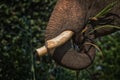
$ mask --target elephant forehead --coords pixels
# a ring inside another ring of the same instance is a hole
[[[82,24],[84,23],[83,20],[84,22],[83,18],[83,14],[82,10],[83,11],[79,5],[81,4],[75,2],[74,1],[72,6],[71,3],[69,5],[69,0],[66,6],[63,6],[66,4],[61,4],[64,2],[58,3],[57,3],[54,9],[54,11],[53,11],[49,21],[48,25],[46,29],[46,33],[45,37],[46,35],[46,40],[50,39],[55,37],[65,30],[70,30],[74,31],[81,30],[82,28]]]

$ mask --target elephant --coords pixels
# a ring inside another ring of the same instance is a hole
[[[84,44],[87,42],[94,43],[94,41],[95,39],[112,33],[118,31],[117,29],[113,28],[102,28],[94,31],[93,33],[89,34],[88,33],[95,27],[100,25],[111,24],[109,25],[119,26],[120,28],[120,1],[118,0],[119,1],[117,5],[115,5],[111,11],[103,17],[97,20],[89,20],[93,17],[98,13],[105,7],[109,4],[116,0],[58,0],[51,15],[46,29],[45,36],[45,41],[49,40],[57,36],[61,33],[66,30],[70,30],[74,32],[75,33],[67,42],[60,46],[56,48],[54,52],[52,53],[49,52],[49,50],[48,48],[48,53],[50,53],[50,54],[55,61],[55,62],[64,67],[74,70],[79,70],[84,69],[91,65],[93,62],[95,58],[96,54],[96,48],[93,46],[89,44]],[[86,30],[86,31],[82,33],[82,32],[85,28]],[[88,21],[90,21],[90,24],[87,24]]]

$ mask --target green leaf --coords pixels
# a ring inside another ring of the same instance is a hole
[[[93,32],[102,28],[113,28],[120,29],[120,26],[108,25],[102,25],[104,26],[100,26],[96,27],[91,31],[88,33],[93,33]]]
[[[97,14],[94,18],[99,18],[105,15],[111,11],[116,4],[117,6],[118,1],[115,1],[111,3],[105,7],[102,11]]]

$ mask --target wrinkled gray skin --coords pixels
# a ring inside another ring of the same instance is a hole
[[[50,18],[48,25],[46,29],[46,33],[45,37],[46,41],[55,37],[65,30],[72,30],[75,34],[69,41],[62,45],[56,48],[55,52],[52,54],[51,55],[56,62],[61,65],[70,69],[78,70],[83,69],[87,67],[93,62],[95,55],[95,49],[94,47],[90,45],[86,45],[85,42],[92,42],[93,44],[93,40],[98,37],[104,36],[112,33],[116,31],[116,29],[112,28],[108,28],[102,29],[95,31],[95,33],[87,35],[85,39],[85,37],[84,35],[88,33],[94,26],[92,25],[85,25],[88,19],[94,16],[99,12],[106,6],[111,2],[116,0],[58,0],[56,5]],[[119,4],[113,8],[113,9],[110,13],[114,14],[116,15],[109,16],[105,19],[115,19],[108,23],[114,25],[120,26],[120,1]],[[88,27],[87,31],[83,34],[81,34],[81,32],[84,28],[86,26]],[[96,21],[95,25],[102,25],[97,22]]]

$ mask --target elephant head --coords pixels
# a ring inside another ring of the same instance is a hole
[[[50,53],[53,59],[59,64],[70,69],[78,70],[83,69],[89,66],[94,60],[96,51],[94,47],[89,44],[85,44],[88,42],[93,43],[96,38],[110,34],[116,31],[116,29],[112,28],[108,28],[100,29],[95,31],[91,34],[88,34],[93,28],[94,27],[98,25],[104,25],[101,23],[115,25],[120,26],[120,10],[120,6],[116,5],[113,10],[103,18],[102,18],[99,20],[95,21],[91,21],[91,24],[87,24],[87,23],[91,17],[93,17],[99,12],[106,6],[113,1],[116,1],[114,0],[58,0],[50,18],[48,25],[46,29],[45,41],[46,41],[58,36],[58,35],[64,31],[69,30],[75,33],[74,34],[67,42],[66,42],[55,49],[53,53]],[[104,23],[105,20],[109,22]],[[85,30],[83,33],[83,29]],[[120,5],[120,3],[118,4]]]

